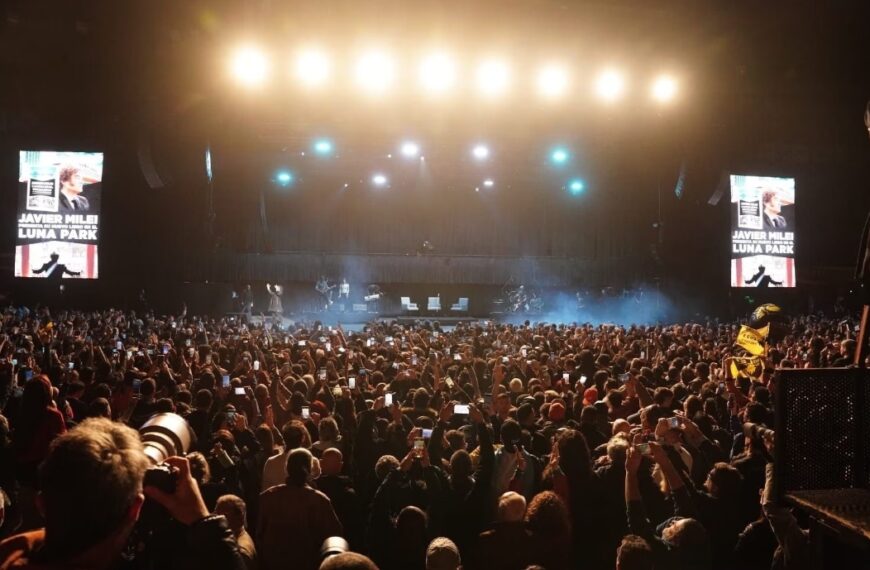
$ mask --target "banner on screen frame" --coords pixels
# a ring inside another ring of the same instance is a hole
[[[796,287],[795,252],[795,178],[786,178],[732,175],[730,179],[731,187],[731,287]]]
[[[83,152],[21,151],[19,163],[19,193],[16,228],[15,276],[55,279],[72,278],[97,279],[99,254],[101,187],[103,168],[103,154]]]

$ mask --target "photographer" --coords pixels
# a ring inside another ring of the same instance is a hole
[[[146,495],[164,507],[175,520],[186,528],[184,559],[172,559],[172,567],[243,570],[244,566],[223,516],[209,516],[195,482],[191,478],[187,459],[172,456],[166,462],[175,472],[176,489],[172,494],[152,487],[143,488],[144,475],[149,463],[137,432],[107,419],[95,418],[86,421],[55,440],[39,470],[40,493],[36,502],[45,519],[45,528],[14,536],[0,543],[0,564],[4,567],[22,567],[100,569],[116,566],[139,517]]]

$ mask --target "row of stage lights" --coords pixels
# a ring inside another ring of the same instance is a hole
[[[398,146],[399,154],[406,159],[425,162],[425,156],[421,154],[421,148],[419,144],[413,141],[404,141]],[[569,164],[571,160],[571,154],[569,148],[558,146],[549,151],[549,161],[556,167],[563,167]],[[332,140],[321,138],[313,141],[311,148],[315,155],[326,157],[334,155],[336,150]],[[486,144],[478,143],[471,147],[470,152],[471,157],[477,162],[484,163],[489,159],[491,154],[490,149]],[[295,181],[295,177],[292,171],[287,169],[278,169],[273,178],[274,182],[281,187],[290,187]],[[573,195],[580,195],[585,189],[585,184],[582,179],[574,177],[568,180],[563,188]],[[389,177],[384,172],[376,172],[371,175],[370,184],[376,188],[389,188]],[[486,176],[474,190],[479,193],[482,188],[493,188],[496,184],[493,178]],[[393,159],[393,154],[386,154],[387,159]],[[347,189],[351,184],[345,183],[342,188]],[[306,156],[304,150],[301,155]]]
[[[355,61],[352,72],[353,82],[363,93],[374,97],[387,95],[399,82],[399,70],[395,59],[385,51],[373,50],[361,54]],[[419,87],[423,93],[432,97],[446,96],[460,85],[461,71],[458,61],[446,52],[436,52],[424,57],[419,64],[416,76]],[[261,87],[269,81],[274,66],[266,52],[254,46],[243,46],[234,51],[230,61],[230,74],[240,85],[252,89]],[[287,71],[304,88],[314,90],[325,88],[336,76],[334,62],[325,52],[317,49],[307,49],[298,53]],[[484,98],[493,99],[506,95],[514,82],[513,71],[505,59],[494,57],[479,61],[473,70],[473,82],[477,92]],[[547,63],[538,70],[534,79],[535,90],[545,100],[558,100],[568,95],[572,87],[572,76],[568,66],[561,63]],[[627,94],[628,78],[619,69],[604,69],[597,75],[592,86],[596,95],[605,102],[615,102]],[[672,102],[677,96],[680,88],[675,76],[664,74],[653,79],[649,86],[649,95],[655,101],[662,104]]]

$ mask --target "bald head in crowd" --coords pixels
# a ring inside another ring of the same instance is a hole
[[[526,499],[520,494],[511,491],[505,493],[499,498],[498,507],[498,518],[500,522],[519,522],[524,520],[526,509]]]
[[[322,476],[336,476],[341,473],[343,466],[343,457],[342,452],[335,448],[328,448],[323,453],[320,459],[320,468]]]

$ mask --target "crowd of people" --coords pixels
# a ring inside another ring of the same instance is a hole
[[[794,318],[751,374],[735,345],[740,324],[714,321],[664,326],[463,323],[445,328],[434,322],[379,322],[354,330],[309,323],[288,329],[227,318],[158,315],[109,310],[91,313],[10,307],[3,312],[0,345],[0,457],[0,568],[108,568],[117,566],[287,569],[348,568],[393,570],[492,569],[746,569],[806,567],[806,535],[789,512],[772,499],[772,435],[776,368],[849,365],[855,350],[854,322],[814,316]],[[136,431],[158,413],[183,416],[196,437],[186,455],[165,461],[171,485],[157,484]]]

